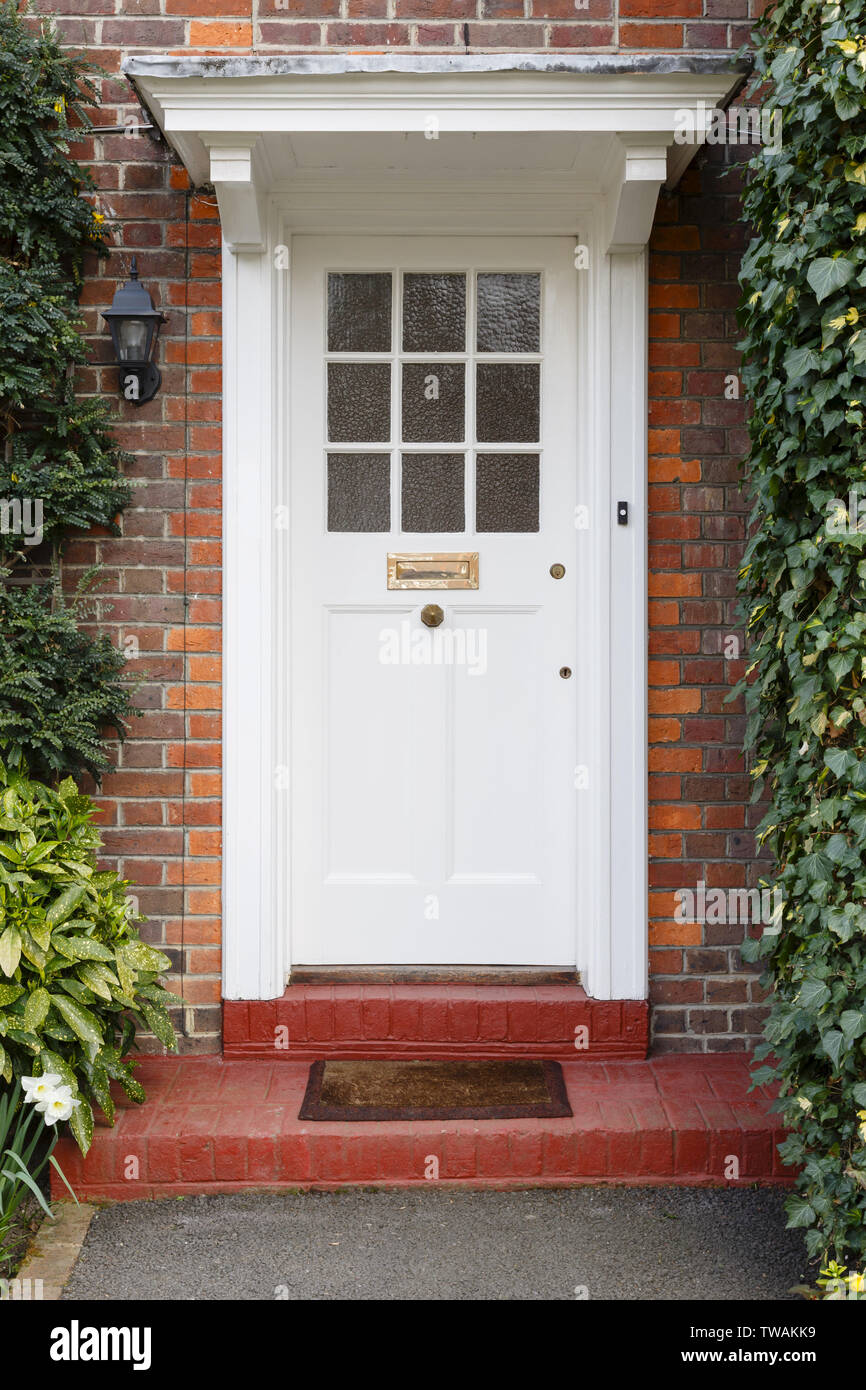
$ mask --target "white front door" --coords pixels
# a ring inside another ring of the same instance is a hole
[[[589,658],[580,636],[576,578],[577,374],[577,283],[573,239],[554,238],[298,237],[292,243],[289,515],[291,519],[292,960],[294,964],[512,964],[576,966],[575,879],[581,868],[576,840],[577,664]],[[389,587],[389,577],[436,571],[472,574],[477,554],[477,588]],[[421,621],[428,604],[444,614],[437,627]]]

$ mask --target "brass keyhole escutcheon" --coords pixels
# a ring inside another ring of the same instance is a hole
[[[562,579],[566,573],[564,564],[559,563],[555,563],[550,566],[549,572],[554,579]]]
[[[564,666],[559,671],[560,677],[564,679],[568,679],[572,676],[572,671],[570,667]]]
[[[422,621],[426,626],[431,628],[439,626],[444,621],[444,611],[439,605],[433,604],[427,604],[422,608],[420,616]]]

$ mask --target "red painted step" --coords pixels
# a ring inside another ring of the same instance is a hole
[[[783,1134],[766,1089],[749,1094],[748,1058],[702,1054],[623,1063],[568,1062],[563,1067],[574,1117],[554,1120],[504,1120],[344,1123],[299,1121],[298,1111],[308,1079],[307,1064],[225,1061],[217,1057],[144,1059],[137,1072],[149,1095],[142,1107],[121,1100],[116,1127],[97,1125],[92,1149],[84,1161],[69,1137],[58,1144],[57,1157],[79,1197],[133,1199],[242,1190],[353,1185],[423,1185],[435,1180],[478,1187],[577,1184],[728,1185],[790,1181],[775,1149]],[[54,1177],[56,1196],[64,1193]]]
[[[367,984],[291,984],[281,998],[265,1002],[224,1001],[224,1048],[225,1059],[257,1058],[289,1062],[325,1057],[356,1058],[360,1057],[491,1058],[503,1056],[546,1057],[579,1062],[645,1058],[648,1046],[649,1010],[646,1001],[600,1001],[589,998],[578,984],[535,985],[415,984]]]

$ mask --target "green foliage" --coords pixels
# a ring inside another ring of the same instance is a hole
[[[14,1234],[22,1210],[29,1197],[35,1198],[45,1215],[54,1219],[39,1185],[44,1169],[50,1163],[61,1176],[77,1205],[77,1200],[52,1152],[56,1144],[57,1131],[46,1126],[36,1111],[24,1104],[20,1082],[16,1081],[13,1085],[0,1092],[0,1270],[14,1253],[14,1240],[10,1242],[10,1232]]]
[[[0,760],[0,1075],[8,1084],[17,1076],[58,1073],[80,1102],[69,1121],[79,1146],[86,1153],[93,1133],[93,1103],[113,1122],[114,1106],[108,1082],[115,1079],[134,1102],[145,1098],[126,1057],[140,1026],[172,1049],[176,1043],[166,1006],[178,1000],[159,984],[158,975],[170,966],[167,956],[142,942],[131,918],[125,883],[113,872],[97,872],[98,832],[93,824],[94,804],[68,779],[55,790],[29,777],[23,766],[16,769]]]
[[[78,303],[86,251],[105,252],[101,218],[86,197],[95,189],[90,174],[69,157],[70,141],[90,126],[82,102],[96,103],[97,93],[81,60],[64,53],[49,26],[26,27],[15,0],[0,2],[0,343],[0,567],[0,639],[0,740],[27,755],[35,774],[46,779],[87,771],[98,777],[109,765],[100,731],[111,726],[122,738],[131,700],[117,680],[124,661],[108,642],[75,630],[80,605],[65,606],[55,584],[41,585],[27,593],[10,567],[23,568],[34,556],[34,543],[45,541],[58,553],[68,532],[98,526],[117,534],[117,515],[129,504],[131,488],[120,470],[125,457],[111,435],[106,404],[98,398],[76,399],[74,372],[87,358]]]
[[[113,528],[115,514],[129,503],[129,488],[119,471],[123,456],[108,431],[108,408],[102,400],[75,402],[72,372],[87,359],[78,304],[86,251],[106,252],[100,215],[83,196],[95,189],[90,174],[69,157],[69,143],[81,132],[70,127],[70,117],[86,129],[89,124],[81,100],[97,101],[97,94],[81,61],[64,53],[49,27],[34,33],[25,27],[14,0],[0,5],[0,339],[3,343],[0,389],[0,496],[42,498],[45,538],[56,542],[65,531],[98,523]],[[19,537],[0,531],[0,557],[21,548]]]
[[[53,782],[64,776],[89,772],[97,781],[110,764],[101,730],[111,726],[121,739],[126,735],[126,720],[134,712],[128,687],[121,682],[125,656],[104,636],[95,639],[79,629],[76,621],[86,614],[86,591],[87,576],[74,604],[67,604],[57,584],[0,587],[0,744],[5,744],[13,762],[26,755],[35,777]]]
[[[753,406],[749,471],[754,527],[740,576],[749,629],[746,741],[754,756],[755,800],[766,791],[770,803],[759,833],[778,864],[776,884],[786,903],[781,930],[746,944],[746,957],[763,960],[774,997],[756,1080],[781,1082],[780,1105],[793,1132],[781,1148],[786,1161],[803,1167],[789,1205],[789,1224],[804,1229],[809,1254],[861,1269],[866,1248],[866,1136],[856,1113],[866,1105],[866,572],[866,535],[848,513],[850,492],[866,500],[866,450],[863,433],[866,367],[866,0],[826,6],[811,0],[777,0],[758,29],[757,78],[773,107],[783,112],[783,142],[778,154],[764,148],[753,160],[744,209],[755,234],[742,265],[745,385]]]

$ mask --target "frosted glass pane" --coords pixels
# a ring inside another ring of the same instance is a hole
[[[402,458],[402,528],[404,532],[441,532],[464,531],[464,456],[460,454],[404,454]]]
[[[540,274],[514,274],[480,273],[477,278],[477,350],[483,352],[539,352],[540,334]]]
[[[465,348],[466,292],[466,276],[459,274],[429,274],[407,273],[403,281],[403,350],[409,352],[462,352]]]
[[[330,453],[328,457],[328,530],[332,532],[386,532],[390,530],[390,454],[359,454]]]
[[[537,532],[539,528],[539,456],[535,454],[478,454],[476,461],[476,531],[481,532]]]
[[[539,438],[540,369],[538,363],[478,363],[476,369],[476,423],[477,439],[482,442],[536,442]]]
[[[328,439],[333,442],[383,442],[390,439],[390,363],[329,362],[328,368]]]
[[[432,363],[404,363],[402,371],[402,417],[404,442],[432,442],[443,443],[464,441],[465,367],[463,363]]]
[[[392,278],[390,273],[329,273],[328,281],[328,351],[333,352],[353,351],[362,352],[391,351],[391,320]]]

